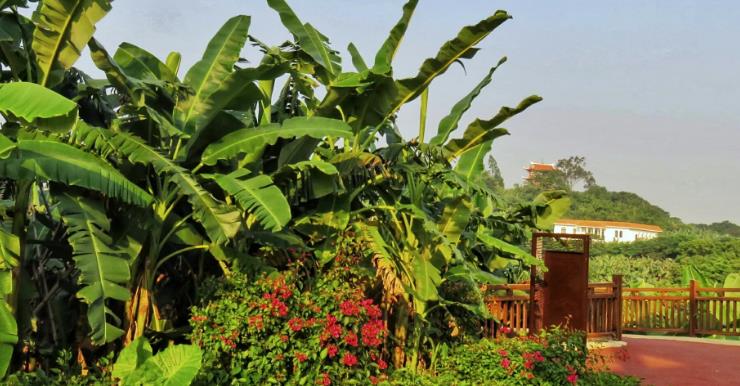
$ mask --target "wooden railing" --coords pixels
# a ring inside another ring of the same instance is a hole
[[[614,339],[621,339],[622,325],[621,304],[622,276],[614,276],[612,282],[598,283],[590,283],[588,297],[589,301],[587,327],[587,332],[589,337],[610,337]]]
[[[693,280],[688,288],[621,288],[621,276],[614,276],[613,281],[609,283],[589,283],[589,305],[587,331],[589,337],[610,337],[620,340],[622,332],[634,332],[667,333],[693,336],[698,335],[723,335],[740,336],[740,288],[700,288]],[[495,335],[498,327],[503,326],[511,328],[516,333],[527,333],[530,314],[529,299],[529,284],[512,284],[486,287],[488,309],[497,321],[489,323],[488,330],[491,337]]]
[[[634,288],[624,289],[623,303],[624,324],[622,330],[632,332],[650,332],[684,334],[691,336],[700,335],[729,335],[740,336],[740,288],[700,288],[694,280],[688,287],[678,288]]]
[[[589,299],[587,330],[588,336],[593,338],[604,337],[611,337],[615,339],[621,339],[621,307],[621,290],[622,280],[621,276],[614,276],[613,281],[604,283],[593,283],[589,284],[588,300]],[[510,327],[515,333],[528,332],[530,307],[529,284],[509,284],[507,285],[490,286],[486,288],[488,310],[497,322],[491,322],[487,330],[489,335],[496,336],[498,326]]]
[[[529,307],[529,292],[530,288],[529,284],[508,284],[506,285],[494,285],[488,286],[483,289],[487,299],[486,303],[489,311],[495,320],[490,321],[486,329],[489,336],[494,337],[497,333],[497,327],[502,326],[510,328],[516,333],[528,333]]]

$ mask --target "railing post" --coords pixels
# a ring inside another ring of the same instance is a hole
[[[695,280],[691,280],[689,284],[689,336],[695,336],[697,328],[697,316],[698,310],[696,297],[697,293],[696,288],[696,284],[697,284]]]
[[[617,340],[621,341],[622,337],[622,324],[623,326],[622,313],[623,304],[622,295],[622,283],[623,275],[613,275],[612,279],[613,281],[613,289],[615,296],[615,313],[616,329],[615,334]]]

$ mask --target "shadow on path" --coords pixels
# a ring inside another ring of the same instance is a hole
[[[628,356],[625,361],[616,361],[610,364],[611,370],[619,374],[636,376],[643,379],[646,384],[658,386],[740,386],[740,344],[718,344],[696,339],[690,341],[685,340],[652,339],[640,337],[624,337],[623,339],[627,344],[626,349]],[[608,352],[612,349],[604,349]]]

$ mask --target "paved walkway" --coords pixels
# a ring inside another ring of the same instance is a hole
[[[662,386],[740,386],[740,341],[714,341],[707,339],[685,338],[658,338],[626,335],[622,338],[626,343],[627,357],[625,361],[614,361],[608,366],[616,373],[641,377],[647,385]],[[615,349],[604,349],[609,352]]]

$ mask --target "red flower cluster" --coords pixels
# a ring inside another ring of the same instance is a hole
[[[316,383],[319,385],[323,386],[327,386],[331,385],[331,380],[328,374],[326,373],[322,373],[321,377],[318,379]]]
[[[566,367],[569,373],[569,374],[566,379],[567,381],[573,385],[576,385],[578,380],[578,376],[577,372],[572,366],[568,365]]]
[[[364,345],[371,347],[376,347],[382,344],[382,338],[385,332],[383,321],[379,319],[375,319],[377,320],[372,320],[363,325],[361,328],[362,341]]]
[[[535,362],[542,362],[544,361],[544,357],[542,355],[540,351],[537,351],[533,353],[524,353],[522,356],[525,361],[524,363],[524,367],[530,370],[531,370],[535,367]]]
[[[293,318],[288,321],[289,328],[293,331],[296,332],[300,331],[304,327],[304,323],[303,319],[299,318]]]
[[[357,347],[358,345],[358,339],[357,335],[353,332],[349,332],[344,338],[344,342],[349,345],[353,347]]]
[[[341,336],[342,332],[342,327],[337,322],[337,318],[330,314],[326,318],[325,327],[323,332],[320,337],[321,341],[325,341],[331,338],[337,339]]]
[[[207,320],[208,318],[205,316],[195,315],[191,317],[191,320],[195,322],[202,322]]]
[[[381,318],[382,314],[381,310],[380,309],[377,305],[373,304],[373,300],[371,299],[366,299],[362,301],[361,300],[360,304],[365,310],[366,313],[369,318],[373,319],[377,319]]]
[[[335,345],[332,344],[327,346],[327,349],[328,355],[331,359],[332,358],[337,355],[339,348]]]
[[[261,315],[258,315],[254,316],[250,316],[248,319],[248,325],[257,329],[258,330],[262,330],[264,326],[263,316]]]
[[[348,316],[355,316],[359,314],[360,310],[357,304],[354,302],[350,300],[346,300],[340,304],[340,310],[343,315]]]
[[[342,358],[342,363],[346,366],[351,367],[357,364],[358,360],[356,356],[348,352],[346,352]]]
[[[306,361],[308,358],[308,356],[304,353],[300,352],[296,352],[295,354],[295,358],[301,363]]]

